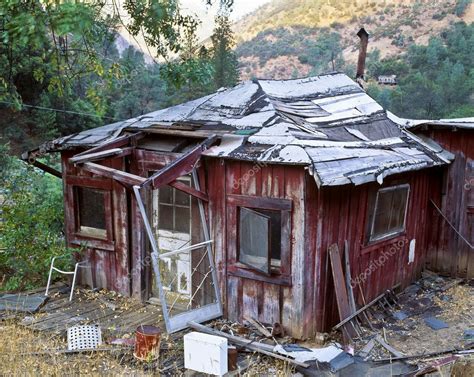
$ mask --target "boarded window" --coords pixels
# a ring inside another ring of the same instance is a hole
[[[380,189],[377,193],[374,210],[372,223],[370,240],[373,241],[401,233],[405,230],[405,221],[408,201],[409,189],[409,185],[407,184]]]
[[[241,207],[239,213],[239,262],[259,271],[268,274],[281,266],[281,214],[279,211],[267,210],[257,210]]]
[[[106,238],[107,234],[106,229],[105,196],[105,191],[97,189],[84,187],[76,187],[76,200],[78,211],[78,227],[79,232],[95,237],[102,238]]]
[[[158,194],[159,209],[158,216],[158,228],[164,230],[180,233],[190,233],[191,217],[191,202],[190,195],[176,189],[170,186],[164,186],[159,189]],[[179,179],[180,183],[190,185],[189,179]]]

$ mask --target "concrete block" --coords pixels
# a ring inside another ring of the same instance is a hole
[[[221,376],[228,372],[228,348],[227,339],[222,337],[195,332],[191,332],[184,336],[184,362],[185,368],[204,373]]]

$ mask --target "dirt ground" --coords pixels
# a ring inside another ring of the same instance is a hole
[[[420,288],[418,292],[406,298],[406,301],[400,300],[400,304],[409,317],[401,321],[397,321],[390,325],[387,334],[387,339],[392,346],[406,355],[420,354],[441,351],[453,348],[457,348],[465,344],[464,331],[474,328],[474,287],[466,284],[459,284],[445,290],[435,288],[424,291],[425,287]],[[434,317],[445,322],[450,327],[437,330],[431,328],[425,324],[424,317]]]
[[[136,360],[133,356],[133,348],[121,347],[116,347],[114,351],[90,352],[68,354],[63,352],[67,347],[66,340],[58,336],[50,336],[46,333],[33,331],[17,324],[13,320],[0,323],[0,376],[34,376],[38,375],[57,376],[150,376],[154,375],[171,376],[182,376],[187,375],[183,365],[183,346],[182,341],[171,341],[165,338],[160,356],[161,362],[149,363]],[[249,353],[243,357],[248,359],[246,363],[249,367],[240,375],[245,376],[266,375],[285,376],[292,375],[294,371],[288,364],[255,354]],[[162,363],[165,359],[167,366],[163,367]],[[104,345],[104,349],[113,347]]]
[[[147,363],[136,360],[133,356],[133,346],[112,346],[108,344],[115,332],[108,332],[104,328],[104,345],[100,348],[109,348],[105,351],[68,354],[64,352],[67,348],[66,337],[32,330],[18,324],[22,319],[22,314],[14,318],[0,321],[0,376],[48,375],[57,376],[97,376],[102,375],[127,376],[170,375],[168,376],[192,375],[183,368],[183,332],[175,334],[171,337],[163,334],[160,358],[158,362]],[[374,322],[377,328],[377,333],[383,336],[392,347],[406,355],[415,355],[463,348],[474,341],[465,337],[465,331],[474,329],[474,286],[458,280],[443,278],[433,274],[426,273],[424,278],[411,285],[399,295],[398,304],[394,309],[402,312],[407,316],[404,320],[395,319],[390,311],[385,311],[379,322]],[[264,375],[293,376],[296,370],[286,363],[261,355],[239,351],[239,361],[246,369],[239,375],[246,376]],[[462,358],[439,371],[436,376],[452,376],[461,377],[474,376],[474,355]],[[215,320],[211,326],[222,331],[226,328],[231,328],[242,336],[256,337],[256,333],[247,327],[241,328],[247,332],[236,331],[242,326],[222,320]],[[326,336],[318,342],[314,340],[299,344],[309,347],[321,347],[335,341],[341,342],[340,332],[331,337]],[[445,322],[449,328],[434,330],[425,324],[425,317],[434,317]],[[376,347],[370,355],[371,359],[383,358],[391,356],[381,345]],[[359,351],[374,334],[369,332],[366,338],[355,345],[355,352]],[[408,362],[414,365],[427,365],[434,359],[415,359]],[[127,299],[115,298],[113,302],[117,305],[127,304]],[[291,339],[281,338],[278,342],[289,343],[296,342]],[[119,335],[124,338],[134,338],[133,333]]]

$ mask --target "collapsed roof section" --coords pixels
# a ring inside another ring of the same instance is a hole
[[[63,150],[78,147],[92,147],[112,140],[122,134],[140,131],[194,137],[216,134],[222,139],[220,143],[204,153],[208,156],[268,163],[306,165],[320,187],[350,184],[360,184],[372,181],[382,182],[384,177],[403,172],[449,163],[452,156],[433,142],[421,140],[408,131],[360,88],[354,81],[344,74],[333,73],[325,75],[296,80],[263,80],[247,81],[228,89],[223,89],[204,97],[128,120],[93,129],[46,143],[39,148],[39,153]]]

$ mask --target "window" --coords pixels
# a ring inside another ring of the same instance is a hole
[[[159,229],[180,233],[190,233],[191,217],[191,200],[190,195],[185,193],[170,186],[164,186],[159,189],[158,198],[159,207],[158,226]],[[183,179],[179,181],[189,186],[190,182],[189,179]]]
[[[281,215],[279,211],[263,210],[257,210],[241,207],[239,211],[239,262],[266,274],[270,274],[271,272],[279,269],[281,262]]]
[[[105,202],[105,196],[106,192],[103,190],[85,187],[76,187],[76,188],[77,222],[78,233],[97,238],[107,239]]]
[[[374,241],[398,234],[405,230],[405,220],[406,216],[409,192],[409,184],[404,184],[385,188],[378,190],[375,201],[374,211],[373,211],[370,235],[370,241]]]
[[[291,219],[292,203],[290,199],[227,194],[227,225],[228,229],[227,240],[227,258],[228,262],[227,273],[233,276],[287,286],[291,286]]]

